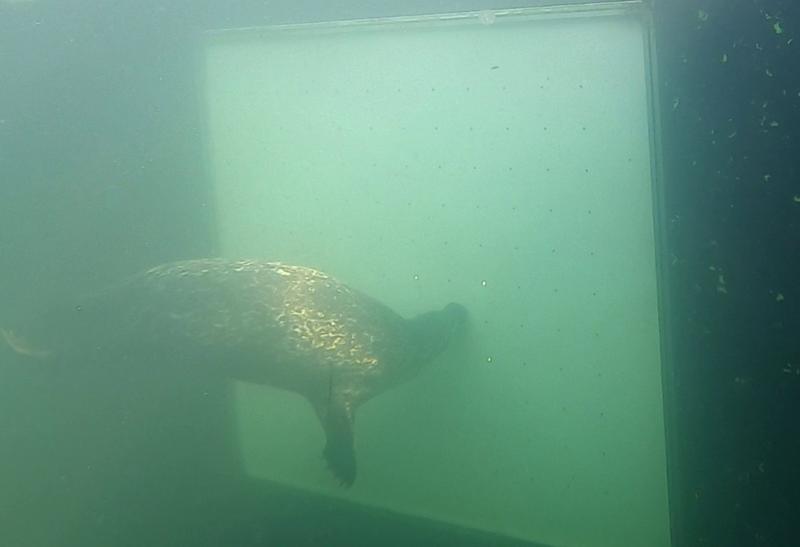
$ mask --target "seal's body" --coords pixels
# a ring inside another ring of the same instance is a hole
[[[439,354],[466,323],[466,310],[457,304],[407,320],[375,300],[314,269],[280,263],[249,260],[200,259],[167,264],[150,269],[88,299],[70,309],[71,320],[56,315],[62,326],[50,326],[40,338],[26,339],[8,330],[3,333],[13,350],[33,358],[50,359],[61,354],[124,355],[137,361],[162,362],[165,357],[236,379],[270,385],[300,393],[311,403],[327,436],[324,454],[332,471],[343,484],[350,485],[355,480],[356,470],[352,430],[355,410],[360,404],[410,377]]]

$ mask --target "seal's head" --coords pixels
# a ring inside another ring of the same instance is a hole
[[[468,312],[463,305],[456,303],[449,303],[441,310],[424,313],[414,318],[410,322],[412,332],[419,351],[419,358],[424,362],[433,359],[442,352],[452,343],[464,334],[468,325]]]
[[[451,336],[460,336],[466,330],[468,323],[468,310],[462,305],[454,302],[448,304],[444,307],[443,312],[449,319],[451,328]]]

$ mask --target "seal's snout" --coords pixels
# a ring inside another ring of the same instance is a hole
[[[451,323],[451,335],[458,335],[464,332],[467,328],[469,320],[469,314],[467,310],[463,305],[453,302],[451,302],[445,306],[444,311],[449,318]]]
[[[0,332],[6,344],[16,353],[24,356],[39,359],[46,359],[52,355],[52,351],[45,349],[35,347],[26,340],[18,335],[13,330],[7,329],[0,329]]]

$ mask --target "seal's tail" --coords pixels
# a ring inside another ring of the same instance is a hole
[[[53,352],[43,348],[38,348],[30,343],[22,337],[16,334],[13,330],[0,328],[0,333],[6,344],[16,353],[28,357],[39,359],[45,359],[51,356]]]

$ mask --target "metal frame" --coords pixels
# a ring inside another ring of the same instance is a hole
[[[655,33],[651,0],[619,0],[606,2],[571,4],[552,4],[533,7],[483,10],[457,13],[389,17],[321,22],[301,23],[208,30],[200,34],[224,41],[286,33],[339,31],[343,29],[408,26],[435,27],[472,20],[477,24],[491,24],[497,21],[561,18],[578,18],[629,15],[639,17],[643,24],[643,37],[648,107],[648,123],[650,130],[651,183],[653,201],[653,212],[660,340],[662,392],[665,443],[667,467],[667,487],[670,534],[670,544],[676,547],[685,543],[677,440],[679,436],[677,415],[675,367],[672,358],[672,339],[670,293],[668,270],[669,266],[666,228],[668,220],[664,196],[663,157],[661,147],[661,125]],[[198,85],[205,74],[200,52],[196,60],[198,67]],[[204,161],[210,166],[210,155],[206,149]],[[209,133],[205,121],[201,121],[203,133]],[[202,49],[198,39],[198,53]]]
[[[453,13],[407,16],[385,17],[310,23],[299,23],[209,30],[205,33],[217,37],[236,37],[273,34],[285,32],[312,31],[317,32],[329,30],[333,32],[346,28],[350,29],[360,27],[374,29],[383,26],[413,25],[418,26],[438,26],[455,21],[475,20],[476,23],[491,24],[496,20],[517,19],[531,19],[628,15],[648,13],[647,0],[618,0],[599,3],[561,4],[533,7],[483,10]]]
[[[647,62],[647,87],[649,122],[651,138],[651,174],[653,201],[656,273],[657,277],[662,386],[662,393],[667,472],[667,479],[670,532],[670,543],[675,547],[686,544],[683,505],[683,490],[680,478],[680,462],[678,440],[680,436],[676,393],[678,384],[673,354],[672,302],[670,285],[667,230],[669,215],[666,207],[661,128],[661,102],[659,90],[655,32],[652,7],[649,2],[647,9],[643,11],[645,55]]]

